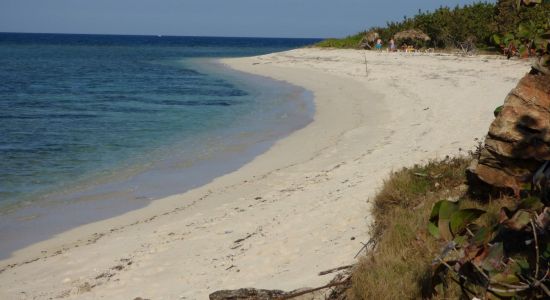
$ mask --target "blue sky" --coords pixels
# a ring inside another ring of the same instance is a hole
[[[203,36],[244,36],[267,37],[340,37],[357,32],[374,25],[382,25],[389,20],[400,20],[405,15],[414,15],[419,9],[428,10],[444,5],[450,6],[475,2],[471,0],[424,0],[418,1],[408,0],[260,0],[0,0],[0,32],[41,32],[64,33],[142,34],[182,35]]]

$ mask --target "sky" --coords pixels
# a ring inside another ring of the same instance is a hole
[[[267,37],[311,37],[316,38],[341,37],[361,31],[372,26],[383,25],[388,21],[401,20],[405,15],[412,16],[420,10],[432,10],[443,5],[452,6],[472,3],[474,0],[387,0],[383,1],[375,0],[0,0],[0,32],[80,33],[101,34],[134,34],[157,35],[200,36]]]

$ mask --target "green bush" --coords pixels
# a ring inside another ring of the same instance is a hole
[[[327,39],[322,41],[317,44],[315,45],[319,47],[342,48],[358,48],[361,41],[364,35],[364,32],[360,32],[362,33],[355,34],[342,39]]]
[[[521,24],[530,24],[537,28],[543,28],[548,25],[550,18],[550,5],[547,1],[539,5],[538,9],[530,9],[526,7],[516,8],[517,0],[499,0],[496,4],[488,2],[478,2],[468,5],[451,8],[443,6],[431,12],[420,11],[413,17],[405,17],[400,21],[392,21],[381,27],[373,27],[368,30],[378,32],[382,40],[389,41],[396,33],[409,29],[420,29],[432,38],[423,46],[435,48],[455,48],[459,42],[472,41],[478,48],[489,49],[495,45],[492,38],[495,33],[501,35],[508,33],[515,34]],[[354,48],[358,47],[364,32],[341,39],[330,39],[323,41],[316,45],[321,47]]]

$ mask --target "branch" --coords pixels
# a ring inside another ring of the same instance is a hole
[[[465,276],[461,274],[455,270],[446,262],[442,259],[438,257],[437,260],[446,267],[452,272],[458,276],[460,278],[466,281],[469,281],[469,279]]]
[[[521,287],[505,289],[496,288],[489,286],[487,289],[492,292],[497,293],[511,293],[520,292],[525,290],[529,288],[530,287]]]
[[[539,267],[539,254],[538,238],[536,228],[533,219],[530,219],[531,226],[532,226],[535,243],[536,257],[535,280],[536,278],[538,281]]]
[[[540,285],[541,289],[546,293],[546,295],[550,297],[550,291],[541,281]]]
[[[550,296],[550,291],[548,288],[543,282],[548,274],[548,271],[547,271],[544,277],[540,280],[538,280],[534,278],[530,277],[534,282],[530,284],[535,287],[540,287],[544,292],[547,296]]]
[[[518,292],[526,290],[531,286],[525,284],[519,285],[514,285],[498,282],[491,281],[487,275],[483,271],[479,269],[479,267],[472,263],[481,274],[488,280],[489,284],[487,287],[487,290],[497,293],[503,293]],[[468,282],[473,283],[469,278],[461,274],[455,270],[446,262],[438,257],[439,261],[451,271],[459,277]],[[497,284],[509,288],[507,289],[503,289],[492,287],[490,284],[492,283]]]
[[[355,254],[354,259],[357,258],[362,251],[364,249],[365,249],[371,244],[375,243],[375,241],[372,237],[367,243],[362,243],[363,245],[356,255]]]
[[[546,229],[550,223],[550,208],[548,207],[546,207],[541,214],[537,217],[537,221],[536,222],[539,227],[543,229]]]
[[[348,265],[335,268],[320,272],[318,275],[321,276],[335,272],[346,269],[352,268],[355,265],[351,264],[353,265]]]
[[[316,288],[309,289],[300,291],[295,293],[290,293],[286,295],[284,295],[280,297],[274,298],[277,300],[285,300],[294,298],[307,294],[320,290],[340,285],[346,284],[351,279],[351,275],[345,279],[339,282],[332,283]]]

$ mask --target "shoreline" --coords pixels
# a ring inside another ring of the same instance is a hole
[[[83,226],[17,252],[11,259],[0,261],[0,298],[27,297],[108,298],[202,299],[215,290],[249,287],[291,290],[297,288],[322,284],[331,279],[316,275],[321,271],[353,262],[355,254],[368,239],[369,200],[388,173],[400,167],[470,149],[475,145],[474,138],[482,138],[492,117],[492,111],[528,69],[526,62],[438,56],[414,56],[368,53],[369,77],[365,76],[364,51],[347,50],[299,49],[265,56],[221,60],[234,69],[289,82],[313,91],[317,110],[312,123],[275,143],[270,149],[236,171],[218,178],[206,185],[182,194],[155,201],[146,207],[115,218]]]
[[[129,160],[120,166],[114,166],[108,174],[92,174],[83,179],[63,183],[56,187],[13,205],[4,211],[0,210],[0,261],[9,257],[12,252],[41,241],[46,240],[55,235],[80,226],[119,216],[129,211],[146,207],[153,201],[175,195],[181,194],[209,183],[214,179],[234,171],[266,151],[278,140],[307,125],[313,117],[314,110],[312,97],[309,92],[299,87],[262,77],[233,70],[221,64],[215,59],[181,59],[181,64],[192,69],[226,81],[254,95],[256,102],[263,102],[266,107],[274,105],[270,99],[283,99],[276,101],[281,111],[264,113],[268,120],[262,120],[255,115],[260,112],[257,108],[226,127],[196,135],[193,140],[186,137],[185,141],[161,146],[156,152],[145,152],[140,159],[146,162],[139,164],[137,159]],[[281,112],[285,112],[287,123],[277,126],[268,127]],[[252,126],[254,130],[245,127]]]

